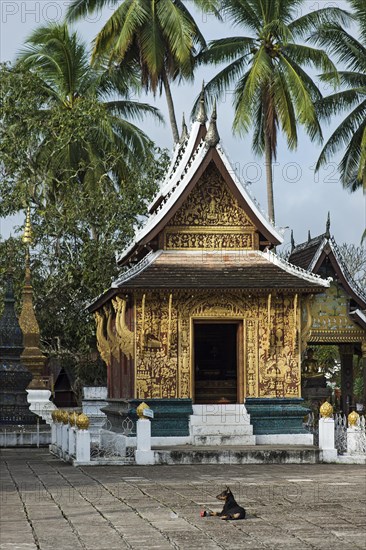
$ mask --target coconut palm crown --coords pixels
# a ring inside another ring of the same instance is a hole
[[[311,38],[318,44],[329,49],[330,53],[336,56],[338,60],[346,69],[335,74],[331,71],[322,75],[321,79],[325,82],[333,83],[339,79],[344,89],[322,99],[317,105],[320,118],[330,120],[336,115],[348,113],[344,119],[330,137],[326,143],[319,157],[316,168],[318,169],[331,159],[336,152],[345,148],[339,167],[343,186],[353,192],[361,186],[366,194],[366,4],[364,0],[349,0],[359,26],[359,38],[345,29],[339,24],[324,24],[314,32]]]
[[[322,96],[320,90],[306,71],[306,67],[335,72],[335,67],[325,52],[305,44],[305,39],[319,24],[334,20],[344,25],[350,20],[350,15],[344,10],[329,7],[298,16],[305,3],[301,0],[224,0],[220,14],[234,25],[249,31],[248,36],[238,36],[213,40],[208,47],[199,57],[200,62],[227,65],[205,86],[210,97],[219,96],[233,89],[235,114],[233,128],[236,133],[243,134],[253,130],[252,146],[255,153],[265,157],[269,217],[274,222],[275,218],[273,192],[272,162],[277,156],[278,131],[282,130],[290,150],[296,149],[298,142],[297,125],[302,125],[312,140],[322,141],[322,133],[314,105]]]
[[[87,121],[83,116],[83,122],[86,126],[82,136],[73,135],[70,139],[70,145],[59,152],[58,158],[53,158],[55,175],[59,167],[70,166],[70,174],[76,166],[78,170],[77,182],[92,186],[102,182],[108,185],[120,186],[131,169],[136,166],[136,159],[144,158],[152,150],[152,142],[144,132],[125,118],[142,119],[146,113],[162,120],[157,109],[149,105],[135,102],[128,99],[128,89],[138,84],[133,66],[125,66],[123,75],[120,71],[107,70],[103,65],[98,69],[90,67],[87,48],[75,32],[71,32],[66,24],[53,24],[36,29],[26,40],[25,46],[18,56],[18,62],[36,73],[43,81],[48,99],[44,109],[46,117],[48,109],[59,108],[62,117],[62,109],[76,111],[82,101],[89,101],[88,107],[91,111]],[[106,160],[111,150],[120,152],[115,163],[106,171]],[[101,118],[93,116],[93,104],[101,107]],[[40,149],[40,154],[46,156],[50,153],[45,143]],[[85,170],[78,169],[84,162]]]
[[[194,66],[194,56],[199,49],[205,46],[205,40],[192,16],[186,7],[183,0],[112,0],[112,4],[119,4],[94,41],[93,61],[97,62],[102,57],[108,56],[110,63],[117,63],[121,66],[128,60],[134,60],[140,69],[141,82],[145,89],[156,93],[158,89],[164,88],[167,100],[170,120],[175,144],[179,141],[179,136],[170,86],[170,82],[177,78],[192,78]],[[107,4],[107,0],[72,0],[67,14],[68,20],[73,21],[102,8]],[[194,0],[196,4],[206,5],[206,9],[214,6],[217,0]]]

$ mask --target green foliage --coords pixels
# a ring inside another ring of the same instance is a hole
[[[282,0],[240,2],[236,0],[224,0],[220,14],[236,26],[244,29],[250,35],[225,38],[212,41],[207,49],[197,56],[201,63],[227,64],[207,85],[206,89],[212,98],[234,88],[234,100],[235,116],[233,126],[234,131],[243,134],[253,130],[253,149],[256,154],[264,155],[267,166],[267,188],[269,217],[274,221],[274,212],[271,165],[277,154],[277,132],[282,131],[291,150],[296,149],[298,141],[298,125],[302,125],[312,140],[322,141],[322,133],[315,108],[314,103],[321,98],[321,92],[305,70],[310,67],[324,71],[336,72],[335,67],[325,51],[304,45],[303,41],[320,23],[335,21],[345,25],[350,19],[349,15],[343,10],[329,6],[297,18],[299,8],[304,2],[297,0],[283,2]]]
[[[335,383],[339,388],[340,384],[340,358],[338,346],[334,345],[319,345],[314,347],[314,357],[317,361],[323,372],[328,375],[327,377],[328,381]]]
[[[333,23],[324,24],[315,30],[311,38],[320,46],[327,47],[340,63],[345,64],[345,70],[339,72],[329,71],[323,73],[321,77],[324,82],[332,83],[336,86],[340,82],[343,89],[317,102],[317,108],[320,118],[329,121],[337,115],[345,115],[344,119],[330,137],[322,150],[317,163],[317,170],[339,151],[344,151],[339,167],[343,186],[350,191],[354,191],[362,187],[366,194],[366,28],[365,5],[364,0],[349,0],[358,24],[360,39],[352,33],[347,32],[341,24]]]
[[[170,89],[170,82],[177,78],[192,78],[195,64],[195,55],[200,48],[205,46],[205,41],[195,21],[182,0],[125,0],[121,2],[116,1],[117,7],[94,40],[93,61],[98,64],[108,58],[110,65],[118,64],[120,68],[131,62],[134,66],[138,67],[142,86],[155,94],[159,90],[165,89],[173,133],[174,141],[179,142],[179,136]],[[73,21],[104,7],[106,0],[72,0],[68,10],[68,19]],[[216,8],[217,0],[210,0],[206,3],[202,0],[193,0],[196,4],[205,9]]]
[[[28,40],[21,62],[14,67],[2,64],[0,71],[2,88],[0,136],[0,215],[5,216],[19,211],[27,205],[31,205],[34,240],[31,260],[35,307],[41,330],[43,348],[50,354],[63,354],[83,355],[94,346],[94,322],[85,310],[88,302],[105,289],[118,274],[115,259],[115,251],[123,249],[133,234],[133,227],[146,210],[146,203],[152,196],[167,164],[166,151],[156,150],[148,137],[124,117],[141,118],[147,113],[159,118],[155,108],[118,97],[127,90],[130,82],[134,83],[133,72],[125,79],[127,69],[119,72],[90,68],[86,48],[65,25],[38,28]],[[12,251],[0,241],[1,266],[15,265],[18,303],[24,278],[25,250],[18,238],[13,241]]]
[[[117,277],[118,273],[115,260],[115,252],[124,249],[133,234],[133,227],[138,217],[145,213],[147,200],[151,199],[156,189],[156,183],[165,169],[168,159],[166,151],[157,150],[157,159],[153,157],[142,163],[140,175],[136,173],[133,181],[126,182],[122,192],[98,188],[92,193],[85,193],[82,188],[76,188],[47,204],[45,208],[38,207],[32,211],[32,221],[35,240],[32,256],[32,278],[35,296],[36,314],[40,325],[44,349],[49,353],[64,351],[83,353],[93,347],[95,330],[94,321],[85,309],[88,302],[110,286],[111,280]],[[24,249],[20,240],[16,240],[16,252],[11,263],[16,265],[16,278],[19,292],[24,276]],[[0,243],[1,264],[5,266],[9,263],[9,253],[5,249],[4,243]]]

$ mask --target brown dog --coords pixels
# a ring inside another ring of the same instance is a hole
[[[202,516],[219,516],[223,520],[232,520],[245,519],[246,513],[244,508],[238,505],[229,487],[228,486],[225,490],[216,497],[219,500],[224,501],[224,506],[221,512],[215,512],[207,511],[203,512]]]

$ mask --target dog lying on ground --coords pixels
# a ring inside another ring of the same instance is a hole
[[[219,516],[223,520],[234,520],[245,519],[246,514],[245,509],[236,502],[234,497],[229,487],[228,486],[225,490],[216,497],[219,500],[224,501],[224,506],[221,512],[217,512],[205,511],[201,514],[203,517],[208,516]]]

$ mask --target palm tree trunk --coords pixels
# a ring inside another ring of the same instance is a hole
[[[169,117],[173,135],[174,142],[175,144],[179,142],[179,134],[176,119],[174,107],[169,81],[166,73],[164,69],[163,74],[163,81],[166,98],[168,106]]]
[[[266,177],[267,192],[268,210],[268,215],[273,224],[275,223],[274,201],[273,188],[273,182],[272,159],[272,152],[270,143],[270,139],[267,133],[265,133],[265,155]]]

